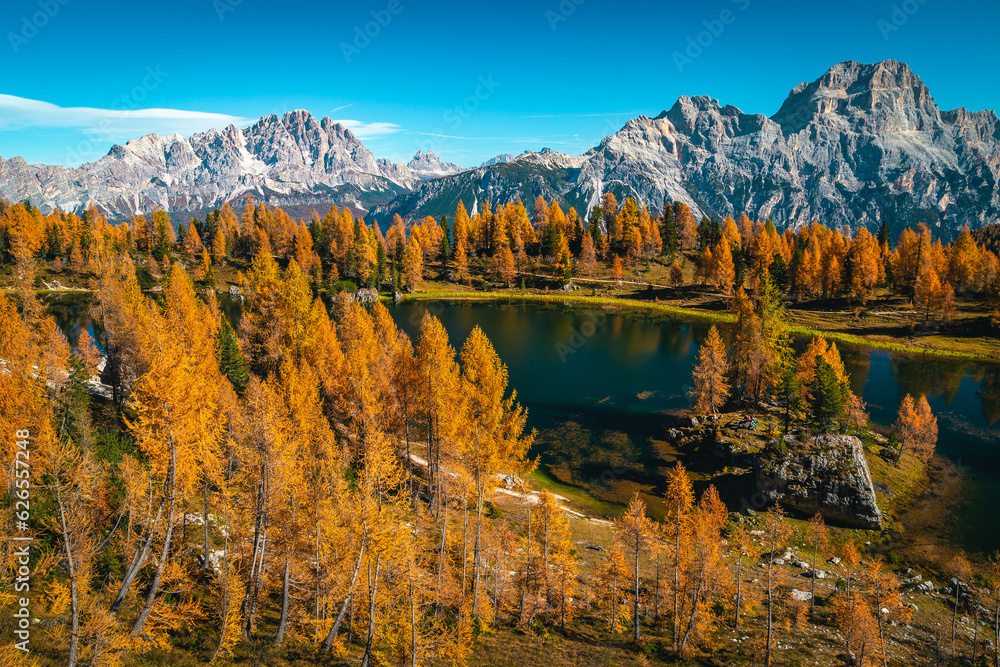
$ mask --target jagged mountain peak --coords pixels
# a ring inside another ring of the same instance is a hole
[[[846,119],[871,131],[904,131],[933,129],[941,124],[941,114],[928,89],[907,64],[892,59],[872,64],[846,61],[834,66],[813,82],[800,84],[793,89],[780,108],[771,118],[782,127],[786,136],[800,132],[812,123],[841,123]]]
[[[538,165],[544,167],[567,168],[578,168],[582,163],[586,156],[574,156],[556,151],[549,147],[545,147],[538,151],[527,150],[506,163],[531,164]]]
[[[1000,219],[1000,122],[993,111],[940,110],[919,77],[905,64],[894,60],[871,64],[846,61],[795,87],[773,117],[747,113],[707,95],[681,95],[671,107],[654,117],[635,117],[581,156],[572,156],[549,149],[497,156],[471,171],[443,161],[432,151],[419,151],[407,165],[379,159],[343,124],[301,109],[265,116],[243,129],[231,125],[189,137],[150,135],[111,149],[105,157],[76,169],[30,165],[18,158],[0,161],[0,195],[14,201],[29,199],[41,208],[80,208],[93,201],[115,217],[162,207],[179,212],[214,206],[247,195],[281,206],[346,204],[387,221],[395,212],[410,218],[451,213],[460,199],[470,211],[479,202],[533,201],[539,194],[582,211],[598,203],[603,192],[613,192],[617,198],[634,197],[654,211],[668,201],[686,202],[698,217],[746,213],[760,219],[772,218],[777,226],[797,226],[818,219],[834,227],[846,224],[876,229],[884,220],[894,232],[919,220],[938,227],[945,237],[967,224],[977,227]]]
[[[464,169],[456,164],[443,162],[440,157],[430,150],[425,153],[420,149],[407,164],[406,167],[418,178],[422,180],[428,180],[462,172]]]
[[[385,212],[437,214],[458,197],[502,203],[503,197],[556,193],[560,200],[584,210],[596,204],[603,193],[612,191],[618,199],[635,197],[654,211],[668,201],[683,201],[699,216],[723,216],[743,212],[760,219],[770,218],[779,226],[798,226],[817,219],[836,227],[845,224],[876,229],[885,220],[894,233],[919,220],[940,228],[943,237],[955,233],[963,225],[980,226],[1000,218],[1000,122],[992,112],[940,111],[920,78],[904,63],[890,60],[872,64],[846,61],[828,69],[813,81],[795,86],[776,115],[750,114],[707,95],[681,95],[671,107],[654,118],[636,117],[582,156],[560,164],[539,153],[520,155],[514,161],[531,171],[507,172],[500,164],[485,165],[469,178],[444,179],[432,191],[423,185]]]
[[[508,153],[504,153],[493,157],[483,162],[479,167],[486,167],[491,166],[495,164],[499,164],[508,162],[514,159],[516,157],[512,154]]]

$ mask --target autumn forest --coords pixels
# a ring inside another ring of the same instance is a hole
[[[535,484],[535,433],[493,343],[479,327],[455,343],[437,317],[426,311],[414,338],[400,330],[390,313],[393,301],[460,290],[543,297],[583,284],[610,301],[629,284],[649,303],[686,289],[711,299],[710,330],[698,347],[688,411],[663,418],[690,442],[721,442],[738,416],[759,414],[759,457],[780,461],[791,443],[826,434],[856,438],[878,481],[900,498],[920,495],[942,460],[936,454],[938,422],[925,395],[905,395],[891,428],[874,428],[863,400],[852,392],[835,334],[793,332],[788,309],[797,303],[832,303],[858,320],[875,300],[906,302],[903,328],[910,334],[945,331],[959,319],[995,338],[1000,321],[1000,262],[988,236],[964,229],[947,243],[921,224],[897,234],[811,225],[785,230],[747,216],[697,220],[680,201],[656,211],[608,194],[585,216],[539,197],[529,210],[523,203],[458,205],[452,216],[370,224],[346,207],[296,221],[284,210],[249,201],[238,213],[228,204],[180,224],[162,211],[113,223],[93,207],[81,215],[0,201],[0,252],[7,289],[0,294],[0,425],[4,463],[0,665],[271,664],[451,665],[494,664],[504,642],[565,647],[564,664],[578,664],[566,647],[590,644],[623,664],[759,665],[834,664],[878,665],[1000,661],[1000,559],[955,553],[932,572],[952,584],[913,603],[914,572],[879,545],[878,531],[853,530],[778,504],[745,515],[726,505],[716,484],[689,472],[681,455],[662,480],[664,515],[654,519],[639,493],[611,521],[589,515],[561,494]],[[87,290],[93,327],[70,341],[47,310],[43,291]],[[238,297],[241,316],[233,322],[219,305],[222,291]],[[30,596],[32,622],[21,625],[17,614]],[[15,646],[30,636],[30,654]]]

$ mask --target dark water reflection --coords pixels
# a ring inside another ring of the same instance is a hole
[[[399,325],[415,337],[421,316],[429,308],[442,320],[457,348],[476,324],[485,331],[510,369],[510,382],[529,411],[529,424],[542,432],[537,453],[546,461],[546,447],[558,447],[557,462],[571,461],[575,454],[593,458],[588,474],[597,477],[611,470],[656,493],[662,466],[672,458],[662,445],[666,411],[690,406],[691,375],[699,346],[709,327],[664,317],[532,304],[460,303],[442,304],[404,303],[390,308]],[[967,507],[962,508],[956,534],[969,550],[986,552],[1000,547],[1000,454],[1000,364],[969,362],[930,357],[908,357],[879,350],[840,346],[853,391],[867,402],[873,423],[888,426],[895,420],[899,402],[904,394],[925,394],[939,420],[939,452],[965,469],[971,481]],[[617,451],[595,453],[604,445]]]
[[[664,317],[558,305],[511,303],[409,303],[389,306],[397,325],[416,339],[422,315],[429,310],[441,319],[457,350],[476,324],[484,330],[509,368],[510,383],[529,410],[529,425],[541,431],[535,453],[554,467],[576,467],[592,483],[610,475],[630,482],[618,495],[634,487],[658,495],[663,469],[674,457],[663,441],[669,411],[689,407],[692,371],[700,343],[709,326]],[[908,357],[879,350],[840,346],[853,391],[865,399],[874,424],[891,425],[903,394],[926,394],[939,422],[939,452],[965,469],[971,481],[967,506],[962,509],[956,535],[971,550],[986,552],[1000,547],[1000,444],[1000,365],[926,357]],[[99,340],[98,331],[90,320],[86,296],[49,298],[49,307],[72,344],[84,326]],[[235,324],[239,317],[240,303],[219,294],[220,307]]]
[[[59,294],[47,294],[42,299],[46,306],[48,311],[54,318],[56,323],[67,339],[71,346],[75,347],[82,332],[87,330],[99,348],[103,351],[103,347],[100,334],[102,330],[97,322],[91,318],[91,293],[61,293]]]

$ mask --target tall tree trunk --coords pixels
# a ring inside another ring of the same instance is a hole
[[[735,617],[734,626],[736,630],[740,630],[742,593],[742,551],[737,556],[737,592],[735,602]]]
[[[204,554],[203,569],[206,573],[211,572],[212,568],[210,560],[210,541],[209,518],[209,500],[208,479],[206,475],[204,482],[204,503],[203,510],[204,532]]]
[[[225,643],[227,635],[227,618],[234,601],[231,597],[231,591],[229,587],[229,577],[234,576],[230,566],[229,557],[229,539],[228,534],[224,534],[224,548],[221,572],[222,593],[221,594],[222,602],[220,611],[222,618],[222,623],[220,629],[219,639],[214,652],[209,661],[209,666],[213,663],[221,651]],[[225,517],[225,525],[229,526],[229,514],[227,507]]]
[[[161,555],[150,588],[146,601],[129,635],[134,638],[138,637],[150,613],[159,590],[163,574],[169,554],[174,523],[175,515],[176,487],[176,446],[172,433],[169,437],[171,454],[170,468],[168,474],[170,499],[169,504],[168,521]]]
[[[682,656],[692,633],[697,615],[702,587],[704,582],[704,568],[699,573],[698,583],[694,592],[694,596],[689,620],[680,647],[680,652]]]
[[[279,645],[284,642],[289,613],[290,593],[290,570],[291,562],[286,553],[283,577],[282,598],[281,610],[279,619],[279,623],[275,637],[275,643]]]
[[[435,607],[435,618],[440,617],[443,610],[443,606],[441,596],[441,590],[442,592],[446,556],[447,538],[447,521],[448,517],[447,506],[447,501],[443,499],[444,505],[444,519],[442,523],[442,531],[438,557],[437,570],[437,577]]]
[[[680,567],[680,548],[682,524],[680,514],[681,505],[678,501],[677,512],[677,518],[674,555],[675,555],[674,571],[673,592],[673,646],[675,650],[678,648],[679,638],[679,589]]]
[[[641,633],[641,624],[639,612],[639,554],[641,542],[641,538],[637,530],[635,536],[634,567],[633,605],[634,641],[639,642]]]
[[[518,618],[519,622],[524,618],[526,599],[530,585],[532,565],[531,548],[532,541],[531,510],[530,502],[527,503],[527,533],[525,555],[526,553],[525,568],[525,574],[522,586]]]
[[[76,568],[75,561],[72,551],[72,542],[65,516],[65,509],[62,497],[60,482],[57,477],[56,482],[56,498],[58,506],[63,537],[64,548],[67,559],[70,584],[71,624],[70,633],[70,642],[68,654],[68,667],[76,667],[79,642],[79,622],[80,618]]]
[[[467,494],[463,494],[463,507],[462,556],[462,577],[461,600],[463,604],[466,598],[467,586],[468,563],[467,556],[467,550],[468,542],[467,538],[468,528],[468,499]]]
[[[156,516],[148,528],[146,534],[140,541],[135,550],[116,597],[109,609],[110,613],[115,614],[125,599],[139,571],[144,565],[150,551],[155,531],[161,518],[168,496],[167,486],[170,482],[164,481],[164,493],[162,494]]]
[[[364,654],[361,663],[361,667],[369,667],[371,659],[375,632],[375,620],[374,620],[379,578],[380,574],[380,553],[376,558],[374,580],[372,579],[369,566],[369,611],[365,653]]]
[[[266,551],[267,535],[269,524],[269,504],[268,497],[270,492],[269,475],[270,469],[266,459],[261,462],[261,482],[257,502],[254,543],[254,547],[245,600],[243,605],[244,621],[244,635],[249,638],[253,629],[253,625]]]
[[[365,549],[365,542],[363,541],[360,546],[358,556],[352,574],[349,588],[335,622],[322,645],[322,650],[327,652],[331,651],[343,620],[347,612],[349,604],[353,596],[353,593],[362,562]]]
[[[440,518],[442,510],[442,504],[447,504],[448,501],[446,489],[446,483],[442,474],[441,455],[441,443],[440,438],[437,432],[438,428],[438,417],[435,415],[435,444],[434,448],[435,458],[435,475],[437,482],[438,489],[437,500],[437,518]],[[445,514],[447,513],[447,507],[443,507]]]
[[[482,552],[482,536],[483,516],[484,490],[481,477],[481,473],[477,471],[477,518],[476,533],[474,551],[474,577],[473,600],[473,614],[478,614],[481,568],[480,563]]]
[[[773,548],[768,563],[767,588],[767,615],[766,638],[765,661],[765,667],[771,667],[771,651],[772,637],[773,615],[773,586],[772,582],[773,556]]]

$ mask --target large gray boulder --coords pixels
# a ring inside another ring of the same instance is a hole
[[[776,502],[805,515],[821,514],[828,522],[845,526],[882,530],[882,519],[861,441],[854,436],[825,434],[817,436],[806,442],[800,442],[792,436],[785,436],[786,451],[769,456],[765,455],[759,460],[757,473],[762,492],[769,501]]]

